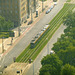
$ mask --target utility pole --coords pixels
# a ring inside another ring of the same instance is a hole
[[[49,54],[49,43],[47,43],[47,54]],[[48,41],[48,38],[45,39]]]
[[[42,1],[42,13],[44,9],[43,6],[43,0]]]
[[[34,0],[34,13],[36,10],[36,0]]]
[[[34,61],[33,63],[33,75],[34,75]]]
[[[49,43],[47,43],[47,54],[49,54]]]
[[[20,36],[20,19],[19,21],[18,32],[18,36]]]

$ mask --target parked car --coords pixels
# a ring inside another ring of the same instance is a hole
[[[53,9],[49,8],[51,12],[51,10]]]
[[[51,10],[49,8],[46,12],[47,15]]]
[[[28,25],[32,23],[34,21],[30,21],[29,20]]]
[[[48,12],[50,12],[50,9],[48,9]]]
[[[51,8],[52,10],[54,6],[52,4]]]
[[[54,2],[54,5],[57,5],[57,2]]]
[[[23,22],[26,23],[28,21],[26,20]]]
[[[46,14],[48,14],[49,13],[47,9]]]
[[[54,54],[56,53],[52,50],[51,49],[50,54]]]

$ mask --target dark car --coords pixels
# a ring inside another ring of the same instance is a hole
[[[47,9],[46,14],[48,14],[49,13]]]
[[[26,23],[28,21],[26,20],[23,22]]]
[[[29,20],[28,25],[32,23],[34,21],[30,21]]]

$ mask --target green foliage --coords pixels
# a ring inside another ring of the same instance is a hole
[[[0,31],[8,31],[15,26],[14,25],[11,21],[6,21],[4,17],[0,16]]]
[[[43,1],[43,2],[48,0],[41,0],[39,1]]]
[[[68,0],[65,2],[70,2],[72,0]]]
[[[62,49],[65,50],[67,50],[65,49],[72,44],[70,43],[71,41],[66,38],[62,38],[64,37],[62,36],[61,35],[62,39],[61,37],[55,44],[52,45],[54,45],[52,49],[52,50],[56,51],[54,52],[56,53]]]
[[[65,65],[67,63],[68,64],[69,63],[71,65],[75,66],[75,47],[71,46],[67,48],[68,49],[64,51],[64,50],[57,51],[59,52],[57,54],[62,61],[63,61],[63,65]]]
[[[2,37],[6,38],[10,37],[14,37],[14,32],[12,31],[1,31],[0,34],[0,38],[4,38]]]
[[[44,65],[40,70],[40,74],[38,75],[58,75],[57,70],[56,68],[51,65]]]
[[[61,75],[75,75],[75,67],[68,64],[64,65],[64,66],[61,71]]]
[[[60,72],[62,64],[63,64],[61,60],[59,60],[59,57],[55,54],[50,54],[52,55],[48,55],[44,57],[41,61],[42,66],[47,65],[51,65],[58,70],[55,72],[57,72],[56,75],[60,75]],[[58,72],[59,72],[59,73],[58,74]],[[52,75],[52,74],[51,73],[51,75]]]
[[[4,38],[2,37],[7,38],[9,37],[9,32],[0,32],[0,38]]]
[[[5,37],[3,38],[7,38],[13,36],[14,34],[13,33],[15,32],[11,31],[10,31],[14,26],[14,24],[10,21],[6,21],[4,17],[0,16],[0,38]],[[10,35],[10,33],[13,34],[13,35]]]
[[[74,25],[75,21],[75,12],[72,13],[71,11],[65,18],[64,16],[64,24],[68,26],[67,27],[64,31],[65,34],[63,34],[62,33],[61,38],[60,37],[56,43],[55,43],[53,48],[52,48],[59,57],[63,62],[63,66],[64,65],[67,63],[68,64],[69,63],[71,65],[75,66],[75,23]]]
[[[63,19],[64,25],[68,26],[69,27],[75,27],[75,12],[70,11]]]
[[[57,2],[57,0],[53,0],[53,2]]]

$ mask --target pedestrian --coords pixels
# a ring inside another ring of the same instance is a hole
[[[21,72],[22,74],[22,70],[21,68]]]

